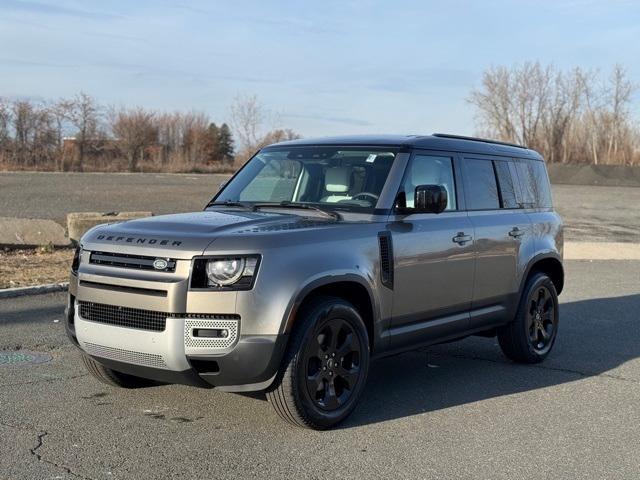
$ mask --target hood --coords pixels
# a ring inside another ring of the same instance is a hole
[[[132,254],[190,259],[193,255],[200,255],[218,236],[230,233],[247,233],[289,230],[293,228],[309,228],[320,224],[325,225],[331,220],[305,218],[297,215],[267,212],[235,211],[208,211],[157,216],[117,223],[101,225],[87,232],[82,238],[81,243],[86,250],[127,253]]]

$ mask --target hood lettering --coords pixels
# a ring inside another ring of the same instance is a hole
[[[141,244],[168,246],[166,245],[175,246],[179,246],[183,243],[180,241],[167,239],[163,239],[159,240],[154,238],[130,237],[118,236],[101,234],[96,237],[96,240],[102,240],[114,242],[121,242]]]

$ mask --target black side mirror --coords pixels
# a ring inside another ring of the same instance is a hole
[[[447,192],[443,185],[420,185],[415,187],[414,206],[414,213],[440,213],[446,209],[448,201],[448,197]]]

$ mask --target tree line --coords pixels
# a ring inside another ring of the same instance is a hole
[[[216,123],[204,111],[165,112],[138,107],[112,107],[101,105],[91,95],[81,92],[72,98],[53,101],[0,98],[0,168],[9,169],[70,171],[125,171],[214,172],[235,170],[263,145],[301,137],[295,131],[285,128],[275,128],[279,123],[260,102],[256,96],[237,96],[229,109],[228,122]],[[633,165],[640,165],[640,130],[631,115],[631,101],[638,87],[630,80],[623,66],[616,65],[608,75],[579,68],[563,70],[536,62],[514,67],[491,67],[483,73],[481,85],[472,91],[467,101],[475,108],[479,135],[524,145],[540,151],[548,162]]]
[[[218,125],[203,111],[165,112],[136,107],[111,107],[100,105],[91,95],[81,92],[72,98],[53,101],[37,101],[29,99],[12,99],[0,98],[0,166],[6,169],[72,171],[130,171],[209,172],[232,171],[262,145],[299,136],[291,130],[267,129],[265,108],[255,96],[237,97],[231,108],[231,122],[239,133],[239,142],[235,140],[230,126],[225,122]]]
[[[500,140],[517,143],[539,151],[549,163],[578,163],[632,165],[640,164],[640,131],[630,112],[632,98],[637,89],[622,66],[616,65],[608,75],[579,68],[563,71],[551,65],[544,66],[539,63],[527,63],[521,66],[512,68],[501,66],[490,68],[484,72],[480,88],[473,90],[468,100],[476,109],[479,134]]]

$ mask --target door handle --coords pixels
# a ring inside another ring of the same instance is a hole
[[[525,231],[521,230],[517,227],[513,227],[513,229],[507,234],[510,236],[515,239],[519,238],[525,234]]]
[[[458,232],[457,235],[452,238],[452,241],[462,246],[463,245],[468,242],[472,240],[474,238],[470,235],[467,235],[463,232]]]

